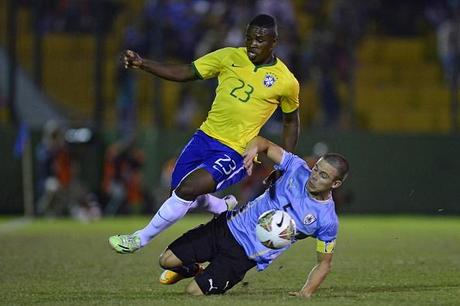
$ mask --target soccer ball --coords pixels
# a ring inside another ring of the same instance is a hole
[[[272,249],[279,249],[289,245],[295,237],[296,231],[296,226],[295,222],[287,212],[280,210],[269,210],[260,215],[258,222],[256,226],[256,235],[259,241],[265,246]]]

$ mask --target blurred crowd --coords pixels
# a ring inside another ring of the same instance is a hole
[[[318,0],[302,1],[278,0],[234,1],[214,0],[148,0],[137,2],[144,8],[124,30],[119,50],[132,49],[145,57],[171,61],[189,62],[207,53],[222,47],[244,45],[244,31],[247,23],[255,14],[266,13],[276,17],[280,39],[275,54],[283,60],[303,85],[313,85],[319,110],[311,120],[310,126],[319,129],[342,129],[347,126],[345,108],[353,98],[355,73],[358,65],[356,52],[369,27],[387,34],[412,35],[423,29],[421,17],[436,29],[439,57],[444,69],[446,82],[457,81],[460,44],[460,0],[410,1],[402,3],[359,0]],[[42,140],[35,154],[38,166],[37,203],[38,214],[49,215],[70,214],[83,220],[98,219],[102,214],[139,213],[152,206],[152,191],[143,183],[144,153],[136,141],[137,121],[137,86],[136,74],[119,66],[117,72],[117,140],[106,147],[103,164],[103,174],[100,194],[94,194],[79,178],[79,162],[62,136],[64,132],[56,123],[49,122],[44,128]],[[109,32],[115,19],[127,6],[126,1],[108,0],[66,0],[42,1],[20,0],[21,5],[33,7],[42,17],[34,24],[42,32],[90,33],[100,26]],[[178,111],[175,116],[175,127],[190,131],[197,127],[196,118],[205,113],[213,99],[215,80],[203,82],[205,91],[194,85],[184,84],[181,88]],[[260,182],[269,173],[268,168],[261,167],[241,186],[241,201],[248,200],[258,195],[264,187]],[[169,192],[169,177],[176,157],[172,156],[164,165],[160,186],[153,193],[165,197]],[[276,112],[265,128],[269,132],[280,131],[281,112]]]
[[[42,216],[56,217],[60,216],[69,215],[81,221],[90,221],[99,219],[101,216],[101,209],[96,194],[90,191],[89,187],[81,180],[80,173],[80,162],[75,153],[74,155],[69,143],[65,138],[65,131],[61,125],[54,120],[50,120],[44,125],[42,133],[42,138],[36,149],[36,214]]]
[[[122,0],[54,0],[42,1],[20,0],[20,4],[35,10],[41,17],[33,22],[34,27],[43,32],[91,33],[101,28],[107,32],[114,31],[114,21],[123,14],[130,17],[123,32],[119,50],[133,49],[143,56],[160,60],[190,62],[206,53],[225,46],[243,46],[245,25],[257,13],[267,13],[277,18],[280,39],[276,53],[294,73],[304,87],[309,86],[315,89],[316,96],[314,101],[302,101],[314,105],[308,109],[313,113],[308,115],[305,123],[311,128],[336,130],[350,128],[348,117],[355,98],[355,75],[359,65],[356,54],[360,43],[369,32],[386,35],[409,36],[427,32],[431,23],[437,34],[439,57],[445,72],[446,82],[452,82],[452,77],[457,75],[458,33],[459,0],[409,1],[398,2],[375,0],[370,1],[362,0],[253,0],[145,0],[134,3]],[[213,96],[214,81],[206,81],[206,85],[184,86],[177,102],[179,110],[174,119],[177,127],[186,130],[194,129],[205,115]],[[119,67],[116,74],[118,131],[124,136],[132,135],[136,129],[138,96],[136,74]],[[278,131],[282,112],[276,112],[266,127],[270,132]],[[133,5],[140,7],[138,15],[132,15]]]
[[[91,186],[81,173],[84,158],[80,151],[87,152],[92,140],[90,136],[80,141],[71,136],[74,129],[67,129],[54,120],[45,122],[42,132],[42,138],[35,150],[36,178],[36,207],[35,211],[37,215],[50,217],[71,216],[82,221],[91,221],[98,220],[102,215],[111,216],[117,214],[135,214],[144,213],[147,209],[151,210],[152,199],[144,185],[143,177],[144,153],[134,138],[130,139],[118,139],[106,146],[105,153],[100,165],[101,181],[95,186]],[[98,164],[91,161],[93,166]]]

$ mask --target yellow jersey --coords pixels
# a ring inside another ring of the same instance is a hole
[[[235,48],[227,47],[207,54],[193,62],[197,76],[202,79],[218,77],[218,84],[214,101],[206,119],[200,127],[203,132],[242,154],[250,140],[259,134],[260,130],[274,112],[279,105],[284,113],[291,113],[299,107],[299,84],[297,80],[281,60],[277,58],[274,64],[256,66],[249,60],[245,47]]]

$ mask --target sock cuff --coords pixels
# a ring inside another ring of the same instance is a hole
[[[173,190],[171,197],[172,198],[177,201],[184,205],[188,206],[192,204],[194,202],[193,200],[191,201],[185,200],[179,197],[175,192],[175,190]]]

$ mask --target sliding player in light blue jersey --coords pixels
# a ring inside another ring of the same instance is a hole
[[[311,271],[305,284],[301,289],[289,294],[304,297],[310,297],[323,281],[330,271],[332,258],[338,229],[338,220],[331,191],[341,186],[347,175],[349,168],[348,163],[342,155],[334,153],[324,154],[311,170],[304,160],[261,137],[258,136],[251,141],[243,154],[245,168],[249,175],[252,173],[253,162],[258,152],[265,152],[283,174],[265,193],[241,208],[223,213],[203,226],[191,230],[173,242],[160,257],[160,265],[167,270],[159,277],[162,284],[172,284],[182,279],[194,276],[194,280],[187,286],[186,291],[193,295],[222,294],[242,280],[246,272],[255,266],[259,272],[263,270],[288,247],[276,250],[265,247],[256,237],[255,229],[259,216],[266,211],[274,209],[287,211],[297,224],[297,235],[295,241],[308,237],[314,237],[318,243],[316,249],[318,262]],[[203,270],[199,264],[207,261],[211,263]]]

